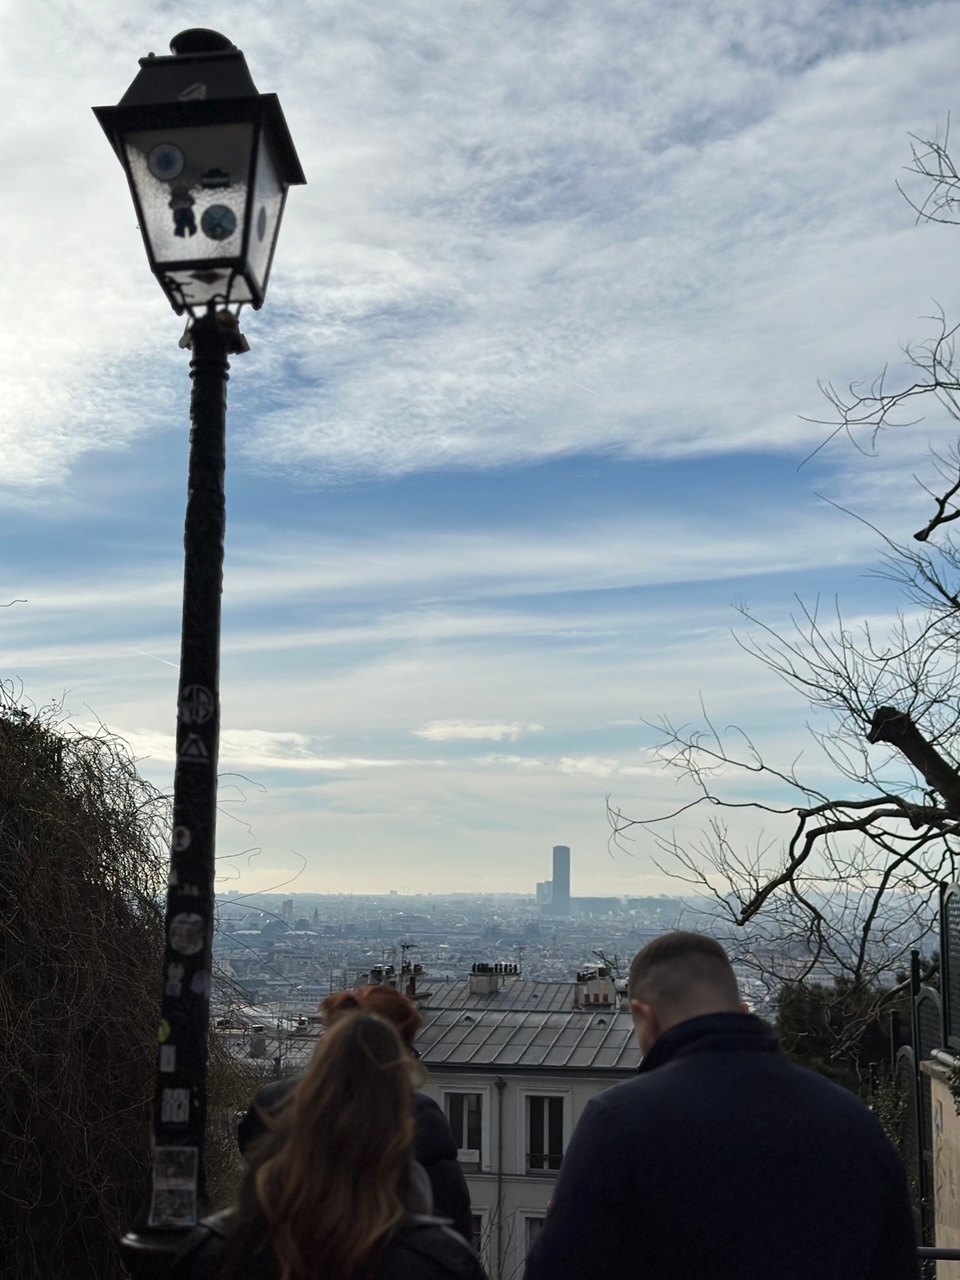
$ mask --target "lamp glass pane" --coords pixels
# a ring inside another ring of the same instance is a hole
[[[253,124],[234,124],[129,133],[124,139],[132,179],[137,191],[153,256],[159,266],[166,262],[204,262],[238,258],[242,248],[247,193],[250,176]]]
[[[265,135],[261,135],[254,189],[251,226],[247,259],[254,278],[262,290],[265,283],[283,204],[283,191],[270,150],[269,140]]]

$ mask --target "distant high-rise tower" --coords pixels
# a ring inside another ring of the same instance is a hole
[[[570,916],[570,847],[561,845],[553,847],[552,902],[550,914],[557,916]]]

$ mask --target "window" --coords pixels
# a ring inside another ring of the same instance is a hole
[[[555,1171],[560,1169],[563,1153],[564,1115],[564,1097],[555,1095],[527,1095],[527,1145],[526,1168],[527,1173]]]
[[[525,1215],[525,1251],[528,1255],[545,1222],[545,1217],[541,1216]]]
[[[483,1215],[479,1213],[471,1213],[471,1240],[475,1253],[481,1257],[484,1241],[484,1228]]]
[[[458,1148],[458,1158],[461,1162],[479,1166],[481,1160],[482,1138],[482,1095],[478,1093],[449,1093],[445,1093],[445,1108]]]

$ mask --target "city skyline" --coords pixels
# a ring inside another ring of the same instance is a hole
[[[279,93],[309,184],[291,192],[265,309],[241,317],[252,351],[233,360],[229,393],[219,889],[360,891],[385,879],[416,889],[523,891],[543,880],[550,847],[561,839],[575,851],[574,896],[676,893],[651,833],[611,847],[607,802],[636,817],[671,814],[692,796],[656,763],[657,720],[741,726],[770,758],[828,786],[835,775],[806,730],[826,725],[735,642],[742,601],[775,630],[787,629],[798,595],[884,634],[905,602],[876,573],[883,547],[870,522],[903,539],[927,519],[926,497],[903,477],[924,472],[926,442],[947,450],[955,436],[946,417],[883,438],[874,457],[830,433],[817,383],[905,377],[901,344],[928,338],[937,303],[956,319],[955,288],[943,271],[959,233],[949,227],[918,226],[897,189],[913,135],[934,136],[954,106],[960,35],[946,5],[733,0],[721,8],[695,0],[679,19],[650,0],[588,7],[403,1],[389,7],[211,2],[199,18],[194,5],[12,0],[1,57],[8,183],[0,199],[9,293],[18,300],[1,319],[5,354],[0,525],[8,549],[0,584],[1,676],[28,705],[62,701],[67,724],[123,736],[157,786],[172,781],[189,378],[177,320],[150,276],[121,172],[89,108],[119,99],[142,57],[201,20],[241,46],[260,91]],[[738,812],[729,834],[750,849],[771,838],[766,826]],[[663,828],[692,843],[704,829],[696,810]]]

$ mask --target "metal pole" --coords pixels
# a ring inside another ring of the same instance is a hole
[[[226,397],[230,353],[247,349],[235,325],[223,324],[212,309],[191,328],[191,422],[188,493],[184,540],[185,562],[170,869],[165,914],[165,949],[153,1120],[153,1150],[147,1204],[136,1229],[122,1239],[123,1256],[132,1276],[148,1280],[165,1274],[172,1253],[204,1211],[204,1142],[206,1122],[209,1006],[213,931],[217,767],[219,739],[219,650],[225,514],[224,490]]]
[[[497,1235],[496,1244],[496,1272],[497,1280],[502,1280],[504,1267],[503,1247],[503,1178],[504,1172],[503,1149],[503,1111],[506,1080],[499,1076],[495,1080],[498,1097],[498,1143],[497,1150],[496,1205]]]
[[[921,955],[919,950],[913,949],[910,954],[911,1037],[914,1050],[914,1085],[915,1115],[918,1149],[918,1182],[920,1217],[920,1238],[925,1245],[931,1243],[928,1238],[933,1229],[930,1198],[931,1192],[928,1175],[926,1153],[928,1148],[926,1139],[930,1129],[931,1119],[925,1114],[923,1080],[920,1070],[922,1048],[918,1001],[921,989]]]
[[[948,892],[950,885],[948,881],[944,880],[939,883],[938,904],[939,961],[939,982],[941,998],[941,1037],[944,1048],[948,1046],[952,1030],[950,1023],[950,1003],[948,954],[949,924],[947,916]]]

